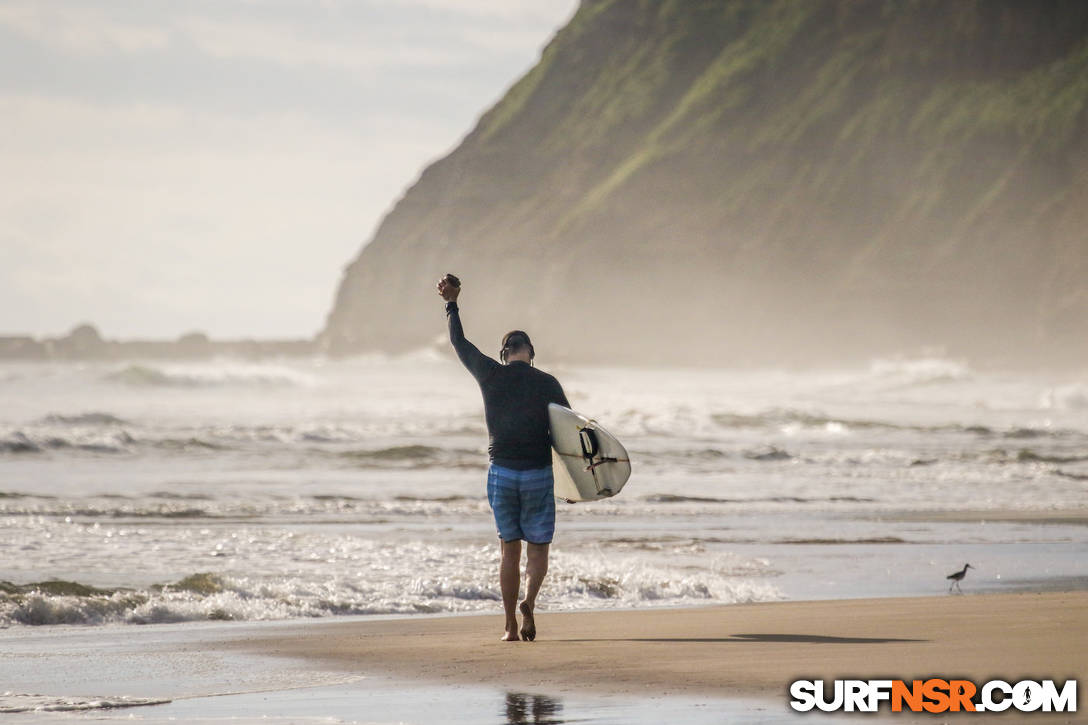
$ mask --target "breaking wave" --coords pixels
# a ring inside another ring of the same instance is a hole
[[[1029,449],[1020,449],[1015,456],[1015,460],[1019,462],[1036,463],[1034,462],[1062,464],[1088,461],[1088,452],[1067,454],[1052,452],[1039,452]]]
[[[11,714],[35,712],[74,712],[117,709],[165,704],[172,701],[167,699],[143,698],[124,696],[98,697],[65,696],[42,695],[8,692],[0,693],[0,714]]]
[[[1070,410],[1088,410],[1088,384],[1079,383],[1070,385],[1051,388],[1044,392],[1041,397],[1040,406],[1045,409]]]
[[[46,451],[68,449],[96,453],[123,453],[129,451],[136,441],[125,430],[105,431],[90,431],[82,433],[63,435],[46,430],[31,431],[15,430],[0,437],[0,453],[41,453]]]
[[[926,358],[910,358],[876,359],[870,363],[869,372],[872,377],[904,386],[927,385],[961,381],[970,378],[972,374],[965,361],[928,357]]]
[[[317,382],[312,376],[283,366],[233,364],[211,365],[179,365],[159,366],[140,364],[131,364],[108,373],[103,377],[108,381],[134,386],[195,388],[200,387],[250,386],[265,387],[311,387]]]
[[[54,413],[49,414],[40,419],[38,423],[70,426],[77,425],[102,426],[110,426],[129,425],[128,421],[106,412],[93,411],[74,415],[65,415]]]
[[[52,581],[18,585],[0,581],[0,625],[40,626],[62,624],[98,625],[111,623],[148,624],[209,620],[245,621],[369,614],[445,613],[500,610],[501,596],[493,579],[494,553],[491,547],[476,547],[440,554],[441,561],[431,561],[433,574],[420,576],[412,566],[393,576],[383,576],[385,569],[363,570],[352,576],[295,577],[247,576],[199,572],[172,583],[137,589],[104,589],[67,581]],[[781,599],[781,593],[762,578],[778,575],[766,561],[719,554],[695,568],[653,564],[638,556],[620,557],[586,553],[556,552],[550,578],[541,594],[541,608],[557,611],[594,607],[631,607],[737,603]]]
[[[415,519],[439,516],[457,517],[482,514],[488,509],[484,496],[421,496],[393,494],[386,498],[360,498],[339,494],[319,494],[302,497],[226,497],[219,499],[200,493],[154,492],[138,499],[121,494],[107,494],[75,499],[12,491],[0,493],[0,515],[18,515],[82,521],[159,520],[257,521],[271,518],[278,521],[348,518],[354,522],[384,522],[393,517]]]
[[[750,450],[744,452],[744,457],[752,460],[770,462],[790,460],[794,457],[787,452],[774,446],[766,446],[766,447]]]
[[[642,500],[651,503],[662,503],[666,504],[683,503],[741,504],[762,503],[872,503],[878,500],[870,497],[847,496],[812,497],[782,496],[739,498],[708,497],[667,494],[653,494],[644,496]]]
[[[339,461],[341,465],[377,468],[402,467],[479,467],[485,465],[486,458],[481,450],[414,444],[397,445],[372,448],[350,448],[345,446],[372,438],[365,429],[348,426],[216,426],[194,429],[149,429],[125,424],[116,418],[78,416],[81,421],[96,420],[96,425],[83,422],[60,423],[52,416],[47,423],[37,423],[18,428],[0,429],[0,454],[37,454],[65,452],[103,454],[188,454],[205,455],[218,452],[257,451],[270,455],[287,454],[320,461]]]
[[[451,468],[481,468],[486,465],[486,459],[480,451],[471,449],[444,448],[424,445],[413,444],[373,449],[350,450],[335,454],[357,467],[388,468],[430,468],[434,467]]]
[[[1084,435],[1077,430],[1043,427],[1015,427],[1003,430],[984,425],[952,423],[933,425],[917,425],[878,420],[859,419],[831,416],[821,412],[779,408],[772,408],[759,413],[750,414],[721,412],[711,414],[712,421],[721,428],[734,429],[758,429],[794,432],[805,429],[837,433],[852,431],[901,431],[940,434],[948,433],[972,435],[981,438],[992,437],[1017,438],[1064,438]]]

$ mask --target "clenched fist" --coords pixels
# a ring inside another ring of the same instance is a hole
[[[460,290],[460,282],[458,278],[451,274],[447,274],[437,282],[437,290],[442,299],[448,302],[457,300]]]

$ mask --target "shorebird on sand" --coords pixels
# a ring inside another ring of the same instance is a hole
[[[950,593],[954,587],[962,593],[960,586],[960,582],[964,579],[969,568],[973,568],[969,563],[965,563],[963,569],[955,572],[945,577],[952,582],[949,588]]]

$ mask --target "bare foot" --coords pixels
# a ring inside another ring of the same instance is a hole
[[[512,631],[508,631],[503,636],[500,641],[519,641],[519,637],[517,632]]]
[[[533,611],[529,606],[527,602],[523,601],[519,606],[519,610],[523,616],[523,623],[521,627],[520,634],[527,641],[534,641],[536,634],[535,622],[534,618]]]

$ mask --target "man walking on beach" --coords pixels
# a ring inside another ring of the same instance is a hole
[[[532,642],[536,635],[534,612],[537,594],[548,569],[549,546],[554,532],[555,512],[548,407],[553,402],[569,407],[565,394],[555,377],[531,367],[535,352],[528,335],[519,329],[506,333],[501,343],[500,362],[485,355],[464,336],[457,303],[461,282],[452,275],[446,275],[437,285],[440,296],[445,300],[450,340],[459,358],[479,384],[483,397],[489,440],[488,496],[501,542],[500,584],[506,620],[503,641],[519,641],[519,630],[515,609],[520,586],[521,539],[527,542],[527,586],[525,598],[517,608],[523,616],[520,637]]]

